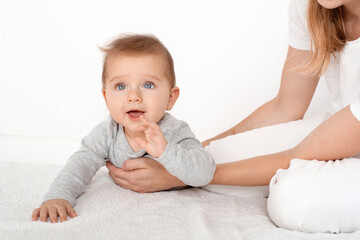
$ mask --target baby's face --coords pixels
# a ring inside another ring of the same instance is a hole
[[[107,64],[107,69],[106,88],[102,91],[109,111],[112,117],[115,121],[129,130],[136,131],[140,121],[140,116],[144,114],[149,120],[156,123],[162,119],[166,110],[170,110],[176,102],[177,94],[174,100],[174,91],[179,91],[177,87],[171,88],[170,82],[166,74],[166,64],[160,56],[152,55],[131,56],[123,55],[109,57]]]

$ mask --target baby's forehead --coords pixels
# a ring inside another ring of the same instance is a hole
[[[116,53],[112,54],[109,54],[105,63],[107,65],[105,66],[108,70],[110,64],[115,64],[119,61],[130,61],[135,60],[134,65],[137,61],[138,60],[142,62],[140,63],[144,63],[149,65],[153,65],[157,68],[161,68],[166,72],[168,72],[170,67],[165,57],[160,54],[146,54],[126,53]],[[144,59],[144,61],[140,60]]]
[[[105,68],[107,69],[106,72],[111,75],[114,73],[121,71],[128,71],[126,70],[132,71],[134,70],[139,73],[144,72],[150,72],[162,75],[168,75],[169,67],[167,63],[163,57],[155,54],[114,54],[107,59]]]
[[[120,53],[122,54],[113,54],[108,56],[106,63],[106,77],[106,83],[115,75],[120,73],[123,74],[122,69],[120,72],[116,70],[118,65],[116,61],[121,61],[129,59],[131,61],[126,64],[135,64],[139,62],[131,60],[138,59],[150,57],[152,58],[145,60],[145,64],[149,64],[149,68],[148,67],[144,68],[136,68],[140,74],[148,76],[153,76],[158,75],[159,80],[162,79],[169,82],[171,84],[169,73],[169,67],[166,61],[163,56],[156,54],[126,54]],[[146,69],[158,69],[154,71],[148,71]],[[142,65],[142,63],[139,64]],[[131,66],[137,66],[133,65]],[[125,68],[120,68],[123,69]],[[133,69],[135,68],[130,68]]]
[[[115,61],[119,59],[127,59],[125,58],[134,59],[139,59],[147,57],[152,57],[153,59],[153,61],[158,61],[164,63],[166,63],[166,57],[160,54],[154,53],[147,53],[125,52],[126,53],[121,52],[119,53],[115,52],[113,53],[109,53],[107,57],[107,63],[112,62],[110,61]]]
[[[102,77],[103,87],[108,82],[111,77],[117,70],[116,70],[118,66],[122,66],[119,60],[127,60],[128,57],[130,61],[127,61],[127,64],[132,64],[129,66],[137,66],[136,63],[136,58],[144,58],[146,63],[152,70],[151,65],[156,69],[161,72],[162,78],[165,78],[169,83],[172,88],[175,84],[172,61],[169,60],[168,56],[163,54],[160,52],[137,52],[111,51],[106,53],[104,60]],[[135,61],[131,63],[131,58]],[[144,63],[143,61],[140,65]]]

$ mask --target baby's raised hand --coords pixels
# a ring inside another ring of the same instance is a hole
[[[142,116],[141,114],[140,119],[143,123],[139,126],[139,130],[144,131],[145,135],[145,139],[140,138],[136,138],[135,140],[147,153],[156,158],[161,156],[164,151],[166,147],[168,142],[165,138],[161,129],[156,123],[149,120],[143,115]]]
[[[67,215],[68,215],[72,218],[76,217],[77,215],[76,213],[69,202],[63,199],[52,199],[54,200],[49,200],[45,202],[38,208],[33,211],[32,218],[33,221],[37,221],[39,216],[40,217],[40,221],[45,222],[47,222],[48,215],[51,222],[52,223],[57,223],[58,221],[58,217],[60,217],[60,221],[62,222],[67,220]]]

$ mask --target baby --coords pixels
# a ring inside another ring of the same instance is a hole
[[[158,161],[173,175],[189,186],[202,186],[208,184],[212,179],[215,169],[215,164],[210,154],[205,151],[186,123],[176,119],[165,111],[172,109],[179,95],[179,89],[176,85],[174,69],[172,57],[164,45],[155,37],[151,35],[123,35],[102,49],[105,53],[102,77],[102,92],[111,117],[98,125],[82,140],[80,149],[71,156],[50,187],[49,192],[45,195],[43,204],[32,212],[32,220],[35,221],[39,218],[46,223],[48,216],[51,222],[58,222],[58,216],[62,222],[67,220],[67,215],[73,218],[77,216],[73,208],[76,203],[76,199],[84,192],[86,186],[99,169],[108,161],[119,167],[127,160],[146,156]]]

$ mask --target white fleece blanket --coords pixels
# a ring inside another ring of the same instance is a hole
[[[0,162],[0,239],[4,240],[11,239],[135,239],[252,239],[260,240],[265,239],[287,240],[292,239],[337,239],[341,240],[354,239],[360,239],[360,231],[348,234],[310,234],[277,228],[271,221],[266,210],[266,198],[244,198],[237,196],[228,196],[212,193],[198,188],[145,194],[139,194],[122,188],[114,184],[105,171],[100,170],[87,189],[85,194],[80,197],[75,207],[78,217],[63,223],[55,223],[31,222],[31,214],[33,209],[38,207],[44,194],[61,166],[55,165]]]

